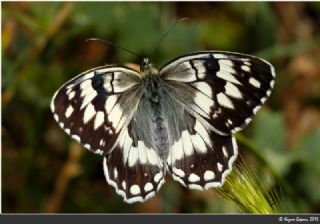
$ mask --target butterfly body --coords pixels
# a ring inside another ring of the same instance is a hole
[[[168,119],[171,117],[168,113],[169,108],[168,101],[171,100],[168,96],[168,94],[162,85],[160,79],[156,76],[150,75],[141,81],[145,83],[141,85],[142,91],[140,101],[135,112],[134,112],[132,125],[134,125],[134,129],[142,130],[139,133],[141,139],[145,139],[145,145],[156,150],[159,156],[163,159],[166,157],[169,151],[170,140],[170,136],[168,128]],[[133,137],[134,141],[136,141],[137,137]]]
[[[230,171],[238,153],[234,133],[244,128],[251,120],[270,94],[273,87],[275,74],[272,65],[262,59],[253,56],[229,52],[208,51],[193,53],[176,58],[158,70],[154,66],[148,59],[144,59],[139,72],[126,67],[116,66],[104,66],[90,70],[79,75],[65,84],[57,91],[52,100],[51,107],[55,119],[63,130],[86,148],[93,152],[104,156],[103,166],[107,182],[129,203],[146,200],[154,195],[160,188],[164,182],[165,173],[169,172],[173,178],[184,186],[189,188],[202,190],[221,186]]]

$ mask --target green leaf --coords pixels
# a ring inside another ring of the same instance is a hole
[[[300,172],[299,178],[295,178],[299,187],[303,192],[309,196],[310,200],[315,203],[319,203],[320,199],[320,190],[319,192],[320,186],[320,164],[319,160],[320,156],[320,129],[313,132],[308,136],[307,136],[296,150],[298,151],[297,155],[297,159],[299,159],[301,163],[302,169],[301,174]]]
[[[253,128],[253,140],[256,145],[261,151],[261,152],[268,163],[277,174],[281,176],[287,172],[292,161],[292,155],[286,151],[285,141],[285,130],[283,118],[281,114],[279,113],[264,109],[258,113],[254,121]]]

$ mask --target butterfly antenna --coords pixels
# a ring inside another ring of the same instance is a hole
[[[92,41],[98,41],[104,43],[104,44],[112,46],[123,50],[134,55],[140,59],[141,60],[144,58],[140,55],[139,55],[136,53],[126,48],[116,45],[113,43],[109,41],[97,38],[89,38],[85,40],[87,41],[85,42]]]
[[[160,44],[162,41],[170,32],[177,24],[190,18],[182,18],[180,19],[171,26],[167,31],[161,38],[158,42],[158,43],[154,49],[153,50],[151,56],[154,54],[160,45]]]

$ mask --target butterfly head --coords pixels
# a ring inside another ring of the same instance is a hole
[[[140,70],[142,77],[144,77],[152,75],[158,75],[159,73],[159,72],[150,61],[149,58],[143,58],[140,68]]]

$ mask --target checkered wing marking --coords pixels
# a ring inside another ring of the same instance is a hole
[[[215,132],[206,128],[206,126],[189,114],[185,114],[185,121],[186,125],[181,134],[181,138],[174,143],[170,149],[169,156],[167,160],[169,170],[173,178],[184,186],[193,189],[204,190],[213,187],[219,187],[223,185],[225,178],[232,170],[232,165],[236,158],[238,153],[235,138],[232,136],[224,136],[216,134]]]
[[[252,56],[242,54],[226,52],[199,52],[180,57],[172,61],[160,69],[161,75],[166,82],[169,90],[174,98],[181,102],[183,105],[187,105],[187,109],[199,119],[203,119],[210,123],[216,133],[223,135],[229,135],[243,129],[252,119],[252,118],[270,95],[274,84],[275,73],[272,65],[268,62],[262,59]]]
[[[51,108],[55,119],[63,130],[75,140],[84,145],[84,147],[97,154],[106,154],[112,150],[122,129],[129,123],[132,113],[138,102],[139,98],[139,77],[138,73],[130,69],[122,67],[113,67],[103,66],[87,71],[77,76],[62,86],[55,94],[51,102]]]
[[[117,193],[122,196],[126,203],[142,202],[154,196],[163,184],[165,172],[162,160],[160,158],[154,149],[147,147],[133,124],[136,121],[131,121],[121,138],[122,140],[118,143],[113,152],[105,157],[103,163],[105,176],[108,183],[115,188]]]

